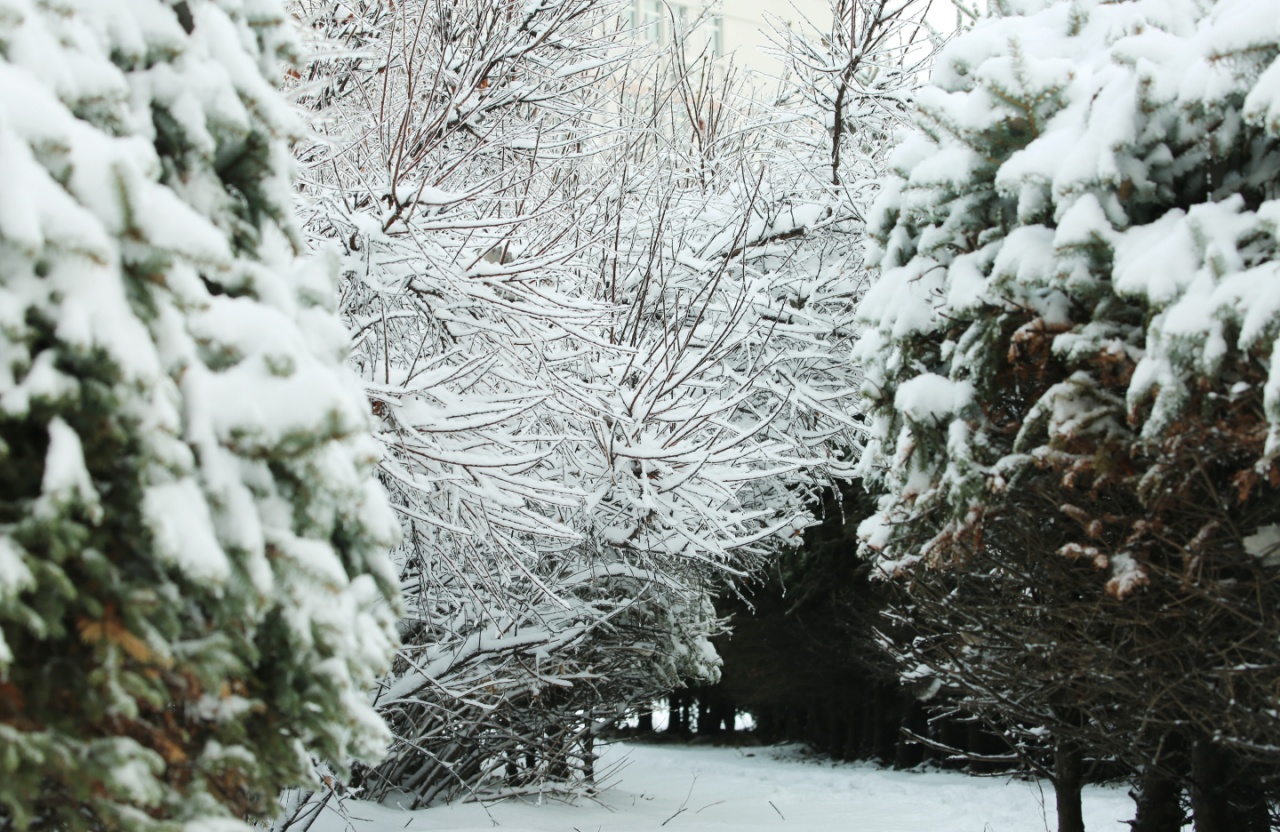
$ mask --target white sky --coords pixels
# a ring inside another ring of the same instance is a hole
[[[957,21],[957,11],[953,0],[933,0],[928,15],[928,21],[941,32],[948,33],[955,29]],[[794,15],[796,5],[793,0],[763,0],[762,5],[770,9],[774,13],[785,19]],[[736,2],[742,0],[723,0],[725,13],[732,14]]]
[[[943,31],[949,31],[954,28],[956,21],[956,10],[953,0],[933,0],[928,19],[931,24]],[[790,8],[790,0],[771,0],[772,4],[776,6],[779,14]],[[730,8],[735,0],[725,0],[725,8]]]
[[[830,0],[720,0],[719,9],[726,22],[725,37],[727,47],[735,56],[735,61],[739,66],[756,70],[766,76],[776,76],[781,68],[768,47],[769,41],[763,17],[773,14],[783,20],[807,29],[800,21],[808,20],[817,28],[809,34],[814,35],[827,31],[830,24]],[[942,33],[948,34],[954,30],[957,20],[956,9],[953,0],[932,0],[928,17],[929,22]],[[699,0],[676,0],[691,6],[701,5]],[[921,5],[913,5],[910,11],[918,11]],[[893,0],[892,6],[901,5],[900,0]]]
[[[951,0],[934,0],[933,6],[930,11],[929,19],[932,24],[940,29],[945,30],[954,27],[956,19],[956,10]]]

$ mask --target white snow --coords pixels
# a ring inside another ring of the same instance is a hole
[[[1280,565],[1280,526],[1274,525],[1267,525],[1257,529],[1255,533],[1243,539],[1245,550],[1250,554],[1260,559],[1265,565],[1270,567]]]
[[[49,423],[48,430],[50,439],[41,486],[42,496],[36,507],[37,513],[55,514],[56,510],[52,504],[78,499],[90,506],[97,507],[99,498],[86,467],[79,435],[60,417],[55,417]]]
[[[950,772],[881,770],[867,763],[839,764],[806,756],[795,746],[764,748],[724,748],[617,744],[605,749],[600,770],[614,770],[610,786],[594,800],[574,805],[534,797],[485,805],[470,803],[413,811],[350,800],[342,804],[347,817],[327,808],[311,832],[397,832],[401,830],[449,830],[453,832],[623,832],[664,829],[668,832],[729,832],[739,830],[791,832],[836,832],[843,829],[870,832],[1027,832],[1057,828],[1051,785],[1000,778],[978,778]],[[1084,796],[1084,819],[1090,832],[1118,832],[1133,815],[1132,802],[1121,788],[1088,787]]]
[[[957,382],[933,373],[923,373],[901,384],[895,396],[895,406],[914,421],[939,420],[958,412],[971,402],[974,392],[972,384],[965,382]]]
[[[217,539],[208,505],[202,497],[199,484],[193,478],[185,478],[177,481],[153,485],[147,489],[143,502],[144,515],[153,534],[158,554],[166,561],[176,566],[193,579],[217,585],[223,584],[231,576],[231,564]]]

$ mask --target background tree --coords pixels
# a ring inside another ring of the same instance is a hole
[[[748,267],[771,276],[775,292],[786,299],[775,336],[798,356],[825,356],[827,390],[845,391],[861,383],[860,367],[846,358],[859,331],[852,311],[864,288],[865,219],[894,134],[907,117],[911,93],[931,62],[938,36],[925,24],[928,2],[839,2],[832,3],[831,28],[816,38],[777,23],[772,39],[788,70],[769,107],[761,107],[766,126],[747,135],[743,153],[769,158],[759,189],[770,195],[753,210],[779,212],[762,224],[771,231],[759,246],[744,247],[742,258]],[[847,397],[825,395],[836,406],[823,410],[823,396],[811,394],[820,415],[809,422],[781,421],[791,430],[821,437],[834,456],[828,469],[845,482],[826,481],[822,525],[806,534],[804,545],[767,567],[767,577],[744,598],[728,595],[719,609],[734,616],[733,635],[718,640],[726,661],[723,691],[697,691],[702,698],[725,694],[751,709],[765,734],[812,743],[839,756],[854,758],[877,756],[906,766],[920,750],[898,746],[898,727],[904,716],[915,725],[920,714],[896,685],[874,634],[885,593],[867,583],[867,571],[844,543],[844,522],[862,519],[861,488],[848,482],[861,425]]]
[[[352,754],[376,759],[389,736],[366,696],[394,649],[397,582],[384,555],[397,536],[394,519],[371,475],[378,452],[369,439],[368,407],[344,366],[348,342],[334,316],[336,295],[332,261],[299,262],[303,239],[293,220],[289,149],[301,126],[275,89],[282,60],[296,57],[280,8],[205,0],[41,3],[13,0],[0,6],[0,162],[6,184],[0,207],[0,354],[0,829],[175,829],[191,823],[236,823],[272,816],[276,791],[309,780],[311,753],[343,766]]]
[[[756,737],[767,742],[800,742],[838,759],[871,759],[905,768],[921,762],[926,749],[900,728],[917,735],[928,734],[923,708],[910,688],[899,683],[896,665],[881,647],[880,634],[886,627],[881,617],[891,587],[870,578],[870,565],[857,557],[856,522],[874,507],[857,484],[847,487],[841,499],[828,498],[822,523],[807,530],[803,547],[778,559],[744,597],[728,596],[716,608],[731,616],[731,633],[716,640],[724,664],[721,684],[711,695],[726,698],[754,717]],[[698,734],[710,733],[699,722]]]

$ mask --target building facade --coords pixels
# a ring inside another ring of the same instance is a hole
[[[768,34],[773,18],[785,25],[817,36],[829,30],[831,11],[829,0],[721,0],[715,3],[704,0],[631,0],[623,23],[635,31],[638,37],[656,45],[669,44],[683,31],[688,50],[695,52],[705,49],[717,58],[731,60],[737,66],[753,70],[767,76],[778,76],[782,63],[772,54]]]

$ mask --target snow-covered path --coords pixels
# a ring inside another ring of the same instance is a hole
[[[475,804],[441,807],[410,813],[379,806],[349,801],[350,826],[332,812],[312,832],[423,830],[533,832],[626,832],[663,829],[667,832],[953,832],[1037,832],[1056,829],[1051,786],[999,779],[975,778],[952,773],[883,771],[866,764],[838,764],[805,760],[786,750],[630,745],[615,745],[606,752],[604,764],[618,766],[613,785],[600,796],[600,802],[573,806],[555,802],[507,802],[483,807]],[[1089,788],[1085,796],[1085,816],[1088,832],[1119,832],[1128,828],[1120,822],[1132,816],[1132,804],[1123,789]]]

